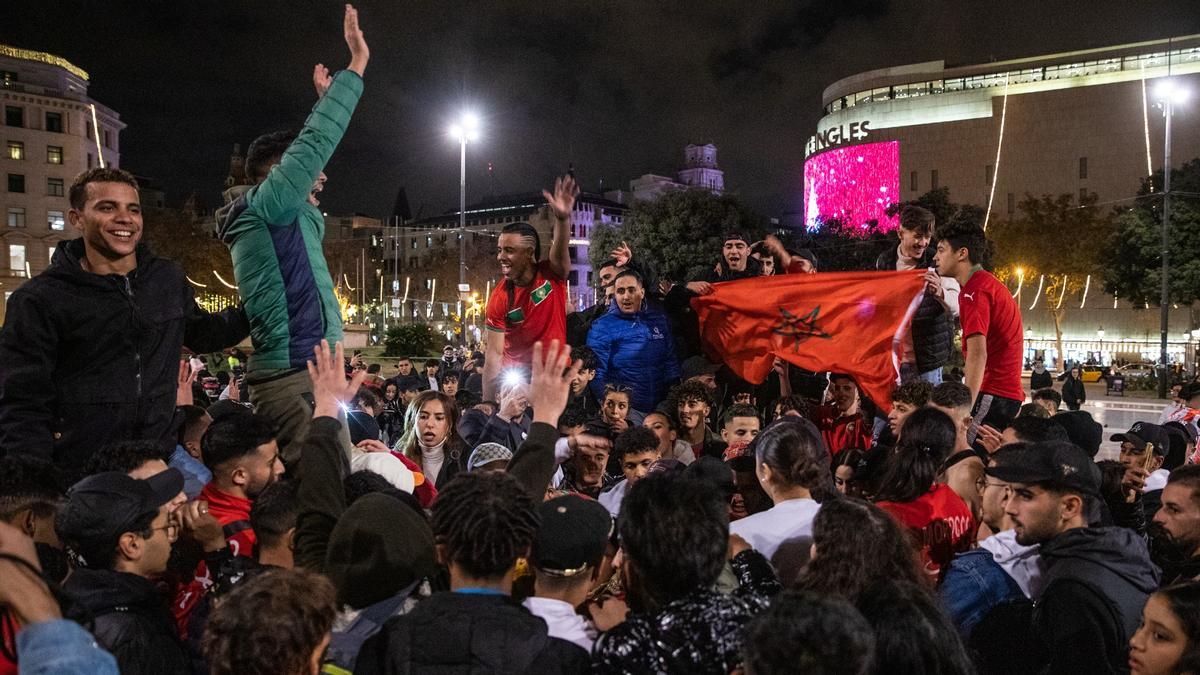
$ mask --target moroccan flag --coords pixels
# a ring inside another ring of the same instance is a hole
[[[864,393],[885,411],[891,409],[891,393],[898,379],[901,346],[912,316],[924,293],[923,270],[896,272],[844,272],[781,275],[713,284],[713,293],[691,299],[699,318],[701,338],[707,352],[750,383],[763,383],[776,356],[810,372],[841,372],[853,376]]]

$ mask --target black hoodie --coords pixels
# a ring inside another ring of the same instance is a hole
[[[75,604],[73,609],[80,614],[69,617],[86,624],[88,618],[94,619],[92,632],[97,642],[115,657],[122,675],[159,675],[188,674],[190,670],[188,658],[176,635],[174,623],[163,599],[152,582],[137,575],[115,571],[80,568],[73,571],[63,588]]]
[[[75,481],[92,452],[109,441],[139,439],[157,442],[168,455],[175,446],[175,398],[180,357],[184,344],[200,354],[235,345],[247,336],[250,328],[240,307],[210,315],[197,306],[181,266],[153,255],[144,244],[137,247],[137,267],[126,276],[92,274],[80,267],[85,248],[80,238],[59,245],[49,268],[17,289],[9,300],[0,340],[0,455],[11,450],[53,459]]]
[[[1049,672],[1112,673],[1128,672],[1128,642],[1138,627],[1145,602],[1158,585],[1159,569],[1151,562],[1145,542],[1129,529],[1118,527],[1092,527],[1069,530],[1042,544],[1040,553],[1045,569],[1043,577],[1044,590],[1036,603],[1033,615],[1033,634],[1041,636],[1049,664]]]

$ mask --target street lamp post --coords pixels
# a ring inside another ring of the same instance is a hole
[[[1160,311],[1160,355],[1158,393],[1160,399],[1166,399],[1168,388],[1168,365],[1169,283],[1169,262],[1168,257],[1171,197],[1171,133],[1174,104],[1184,102],[1188,96],[1188,92],[1172,79],[1165,79],[1158,85],[1155,92],[1161,103],[1165,119],[1163,202],[1161,237],[1162,253]]]
[[[1105,331],[1101,325],[1097,331],[1097,335],[1099,343],[1099,352],[1098,357],[1099,363],[1102,367],[1104,365],[1103,348],[1103,339],[1105,336]]]
[[[460,195],[459,228],[459,276],[458,291],[460,299],[470,290],[466,277],[466,246],[465,213],[466,165],[466,154],[468,141],[476,141],[479,136],[479,124],[478,119],[474,114],[464,113],[460,115],[459,121],[451,126],[450,131],[451,136],[457,138],[460,143]],[[460,312],[460,336],[465,344],[466,336],[462,332],[465,325]]]

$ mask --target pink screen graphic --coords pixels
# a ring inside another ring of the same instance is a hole
[[[805,163],[804,174],[805,222],[808,229],[817,229],[824,220],[836,218],[852,226],[859,227],[872,220],[877,220],[880,231],[889,231],[897,227],[897,219],[886,215],[886,207],[899,200],[899,154],[898,141],[886,141],[831,149],[809,158]]]

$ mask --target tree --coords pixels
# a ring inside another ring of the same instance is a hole
[[[182,266],[187,274],[193,279],[211,285],[219,284],[212,274],[214,269],[226,280],[233,282],[232,261],[227,247],[216,237],[212,220],[187,209],[146,208],[143,216],[145,224],[144,235],[145,242],[157,256],[173,260]]]
[[[593,267],[597,268],[622,241],[627,242],[640,261],[651,264],[663,278],[678,282],[685,281],[715,265],[719,261],[724,234],[738,232],[754,241],[762,238],[765,220],[745,206],[738,197],[728,194],[716,195],[704,190],[683,190],[668,193],[653,201],[636,201],[625,221],[616,228],[597,227],[592,232],[589,254]]]
[[[1102,273],[1097,249],[1091,242],[1106,241],[1112,229],[1112,217],[1099,213],[1096,194],[1090,194],[1077,204],[1072,194],[1034,196],[1027,194],[1018,206],[1021,217],[1012,220],[994,222],[988,233],[994,247],[996,275],[1003,281],[1015,280],[1031,291],[1030,298],[1036,293],[1034,279],[1044,279],[1041,295],[1030,302],[1031,309],[1035,303],[1049,313],[1054,321],[1058,354],[1063,355],[1062,326],[1073,303],[1082,304],[1081,294],[1089,285],[1089,278],[1098,281]]]
[[[385,348],[383,355],[388,357],[429,355],[433,351],[437,337],[432,327],[427,324],[411,323],[393,326],[387,329],[384,341]]]
[[[1105,291],[1132,302],[1135,308],[1159,305],[1161,296],[1162,204],[1163,175],[1161,170],[1142,183],[1132,208],[1118,209],[1114,229],[1104,238],[1100,256]],[[1200,299],[1200,209],[1196,199],[1200,194],[1200,157],[1172,171],[1171,216],[1169,238],[1169,297],[1171,302],[1180,305],[1191,305]]]

